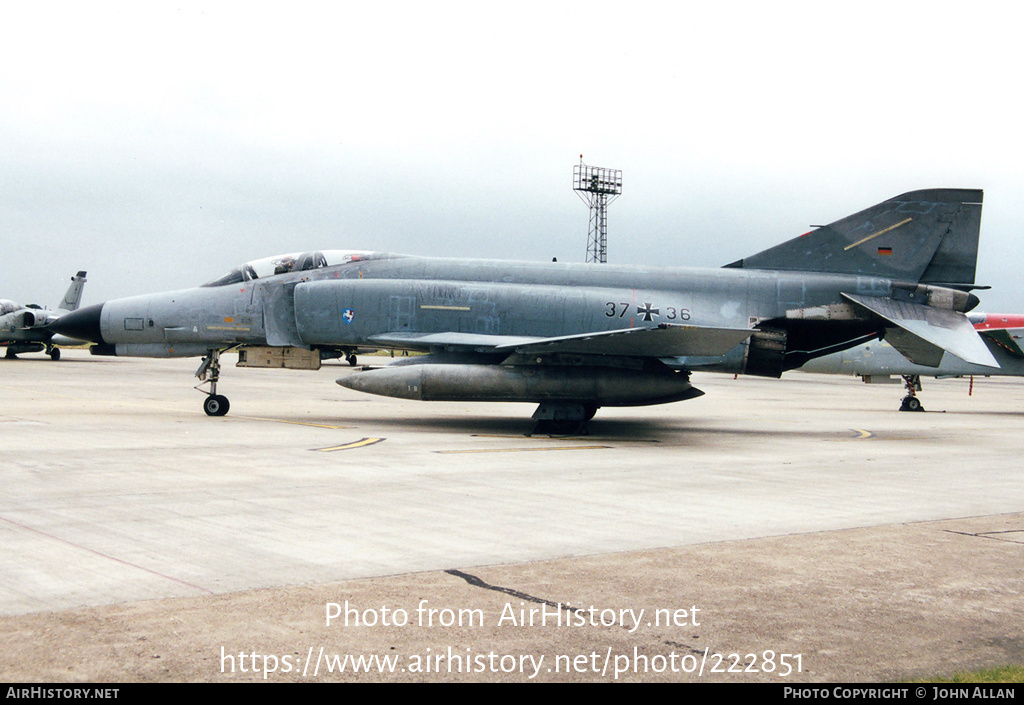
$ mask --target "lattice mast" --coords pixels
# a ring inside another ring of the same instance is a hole
[[[621,194],[622,186],[622,171],[589,166],[584,164],[580,154],[580,164],[574,167],[573,188],[590,210],[587,256],[586,262],[607,263],[607,206]]]

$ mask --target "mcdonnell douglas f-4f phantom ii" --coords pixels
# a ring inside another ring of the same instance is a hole
[[[86,278],[86,271],[80,271],[71,278],[71,283],[57,311],[46,309],[34,304],[23,306],[9,300],[0,300],[0,344],[7,347],[5,358],[14,359],[19,353],[44,351],[55,361],[60,359],[60,350],[54,345],[80,345],[86,341],[69,339],[55,334],[47,326],[67,311],[72,311],[78,308]]]
[[[719,269],[706,269],[432,258],[359,251],[310,252],[251,261],[198,288],[108,301],[65,316],[52,326],[54,331],[95,342],[94,353],[124,356],[204,356],[197,375],[210,384],[204,407],[210,416],[227,413],[228,400],[217,393],[220,352],[240,346],[240,356],[254,350],[312,355],[349,356],[358,348],[390,348],[428,353],[344,376],[337,383],[355,390],[408,399],[452,401],[516,401],[537,403],[536,420],[581,424],[603,406],[639,406],[690,399],[703,394],[689,382],[693,370],[777,377],[811,359],[883,337],[914,362],[935,367],[946,351],[969,363],[995,367],[997,363],[964,314],[979,302],[973,293],[983,191],[939,189],[904,194]]]

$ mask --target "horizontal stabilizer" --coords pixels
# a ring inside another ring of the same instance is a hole
[[[859,296],[843,293],[844,298],[880,317],[896,327],[886,330],[885,339],[913,363],[937,368],[941,360],[943,351],[949,352],[968,363],[998,368],[999,364],[966,316],[956,311],[886,298]]]
[[[1018,358],[1024,358],[1024,349],[1023,351],[1008,329],[988,329],[978,332],[982,337],[990,340],[996,345],[1004,350],[1013,357]]]
[[[523,354],[551,353],[591,354],[640,357],[707,356],[721,356],[747,339],[755,331],[748,329],[718,328],[689,325],[675,325],[664,324],[651,328],[632,328],[542,339],[524,344],[512,344],[502,345],[497,349],[513,351]]]

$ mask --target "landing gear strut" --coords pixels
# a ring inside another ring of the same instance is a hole
[[[217,384],[220,374],[220,365],[219,358],[221,350],[210,350],[203,360],[195,375],[201,382],[195,388],[200,389],[204,383],[210,384],[206,399],[203,404],[203,409],[208,416],[223,416],[227,414],[230,407],[229,401],[225,396],[217,394]]]
[[[922,390],[920,379],[919,375],[903,375],[904,384],[908,393],[903,399],[901,404],[900,411],[925,411],[920,400],[915,394]]]
[[[565,402],[542,402],[532,416],[536,422],[534,430],[526,436],[539,435],[555,435],[562,436],[589,435],[589,422],[595,415],[599,407],[595,404],[589,403]]]

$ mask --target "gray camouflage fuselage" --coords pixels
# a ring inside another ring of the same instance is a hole
[[[518,338],[540,338],[651,326],[663,323],[746,329],[758,321],[786,317],[786,311],[842,302],[840,291],[872,296],[889,296],[893,282],[879,278],[749,270],[628,267],[605,265],[484,262],[383,255],[379,258],[222,287],[203,287],[109,301],[104,304],[100,325],[104,343],[120,346],[152,346],[153,355],[196,355],[196,351],[242,344],[352,347],[374,345],[373,337],[397,332],[410,334],[408,342],[393,347],[427,351],[432,347],[428,340],[417,345],[411,336],[447,332]],[[144,352],[125,347],[127,355]]]

